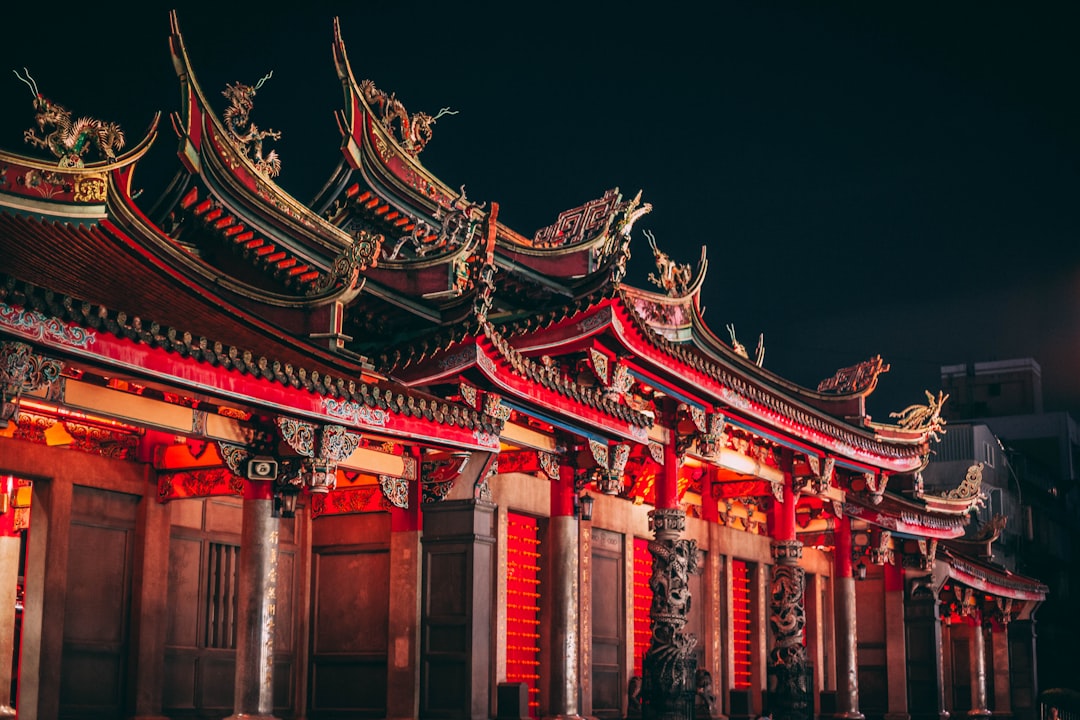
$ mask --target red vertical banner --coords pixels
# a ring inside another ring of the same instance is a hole
[[[507,682],[524,682],[528,687],[530,717],[536,719],[539,715],[539,611],[540,599],[538,522],[535,518],[514,513],[508,513],[507,565],[507,629],[506,660]]]
[[[745,561],[735,560],[732,564],[732,584],[733,588],[732,599],[733,631],[731,642],[734,661],[734,688],[739,689],[751,688],[752,632],[750,577],[750,567]]]
[[[649,647],[651,638],[650,611],[653,595],[649,582],[652,571],[652,557],[648,549],[648,540],[634,537],[633,544],[633,644],[634,650],[633,657],[634,667],[633,674],[642,678],[642,659]]]

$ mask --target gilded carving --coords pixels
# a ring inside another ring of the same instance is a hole
[[[940,416],[942,409],[949,396],[940,390],[936,397],[928,391],[924,391],[928,402],[924,405],[913,404],[899,412],[890,413],[890,418],[896,418],[900,427],[907,430],[924,431],[927,436],[939,442],[945,431],[946,420]]]
[[[883,362],[882,356],[878,355],[871,359],[850,367],[843,368],[837,371],[834,376],[820,382],[817,387],[818,393],[852,394],[872,391],[876,384],[880,375],[889,371],[891,367]]]
[[[657,268],[657,274],[649,273],[648,280],[666,292],[667,296],[678,297],[686,294],[693,279],[693,268],[688,264],[677,264],[665,253],[658,248],[654,235],[646,229],[645,234],[650,246]]]
[[[40,138],[34,129],[29,129],[24,132],[25,141],[35,147],[49,150],[59,160],[58,165],[63,168],[79,168],[84,166],[84,155],[90,149],[94,149],[105,160],[115,160],[115,152],[123,148],[125,141],[123,133],[118,124],[85,117],[75,120],[70,111],[44,97],[38,90],[36,82],[24,67],[25,78],[14,71],[17,78],[31,89],[37,125],[44,132],[47,127],[53,130]]]
[[[688,575],[699,572],[699,557],[696,541],[677,538],[685,525],[685,514],[678,509],[657,509],[648,514],[656,538],[647,545],[654,562],[649,582],[653,596],[650,612],[652,635],[643,662],[645,680],[642,693],[654,717],[691,717],[696,693],[696,661],[693,651],[698,639],[692,634],[683,632],[691,605]]]
[[[267,139],[280,140],[281,132],[270,130],[262,131],[250,119],[250,114],[253,107],[253,99],[257,92],[272,76],[272,71],[257,82],[254,87],[237,82],[228,85],[222,93],[229,101],[229,105],[224,112],[223,119],[232,141],[242,154],[251,161],[257,172],[268,177],[275,177],[280,173],[281,161],[275,149],[263,155],[263,141]]]

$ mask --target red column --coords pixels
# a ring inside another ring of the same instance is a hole
[[[655,492],[655,508],[660,509],[672,509],[677,507],[678,499],[678,457],[676,451],[677,420],[670,422],[671,436],[668,442],[664,444],[663,463],[663,468],[656,481]]]
[[[711,523],[717,523],[719,520],[718,505],[712,494],[713,482],[716,475],[716,470],[714,466],[707,465],[701,480],[701,497],[702,515],[703,519]]]
[[[408,482],[408,508],[391,507],[390,553],[392,560],[390,568],[388,593],[391,599],[388,620],[388,633],[390,660],[387,672],[387,717],[418,717],[420,677],[420,638],[422,549],[420,540],[422,523],[421,457],[419,448],[414,448],[411,454],[416,470],[416,480]]]

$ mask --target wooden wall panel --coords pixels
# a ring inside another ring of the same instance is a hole
[[[128,645],[128,617],[130,608],[134,531],[138,496],[82,487],[75,487],[73,492],[64,623],[64,637],[60,676],[59,717],[64,718],[100,717],[119,717],[125,712]]]
[[[311,718],[380,717],[385,714],[386,702],[390,557],[387,549],[361,550],[325,549],[314,556],[313,618],[309,714]]]
[[[624,661],[625,653],[625,609],[623,540],[621,535],[594,528],[592,548],[592,639],[591,648],[592,714],[599,718],[620,718],[626,689]]]

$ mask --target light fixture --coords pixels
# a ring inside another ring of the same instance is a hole
[[[68,431],[64,425],[63,421],[59,420],[44,431],[43,435],[48,446],[58,446],[69,445],[75,442],[75,438]]]
[[[867,575],[867,567],[861,558],[860,560],[854,569],[853,575],[856,580],[865,580]]]
[[[594,498],[590,495],[586,493],[579,496],[575,496],[574,505],[575,514],[582,520],[587,522],[591,522],[593,518],[593,510]]]
[[[300,485],[289,481],[275,481],[275,486],[273,494],[273,516],[281,518],[291,518],[295,517],[297,501],[301,491]]]

